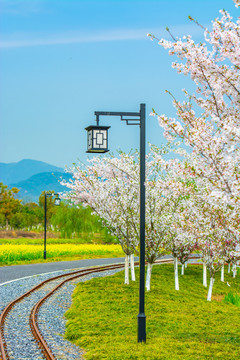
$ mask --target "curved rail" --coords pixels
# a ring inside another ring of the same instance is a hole
[[[30,325],[35,338],[38,343],[39,346],[42,350],[47,360],[56,360],[55,356],[53,354],[48,346],[48,345],[40,331],[38,325],[38,313],[40,309],[40,308],[43,304],[49,297],[53,295],[53,293],[65,284],[65,283],[80,277],[90,274],[103,271],[115,269],[123,267],[122,263],[121,265],[112,265],[107,267],[95,269],[94,270],[92,269],[81,274],[76,275],[72,276],[71,277],[64,280],[53,289],[41,299],[37,303],[32,310],[29,321],[30,321]]]
[[[8,314],[14,306],[32,293],[44,286],[46,284],[54,281],[61,278],[68,277],[61,282],[48,293],[41,299],[37,303],[33,308],[30,315],[29,320],[30,326],[34,337],[36,341],[41,349],[43,354],[47,360],[56,360],[56,359],[40,331],[38,325],[38,313],[40,308],[47,299],[57,290],[67,282],[86,275],[98,272],[103,272],[103,271],[116,269],[124,267],[124,264],[118,264],[114,265],[111,265],[94,267],[89,269],[84,269],[56,276],[43,281],[19,297],[8,304],[3,311],[0,317],[0,347],[2,355],[1,360],[9,360],[9,356],[7,350],[7,346],[6,342],[4,338],[4,326],[5,320]],[[170,259],[161,259],[155,262],[155,264],[168,263],[172,263],[174,259],[168,258]],[[194,256],[189,259],[197,259]],[[135,262],[135,265],[139,265],[139,262]]]
[[[122,263],[117,265],[112,265],[96,267],[89,269],[84,269],[77,271],[56,276],[41,282],[28,291],[11,302],[6,306],[0,316],[0,345],[1,355],[0,360],[9,360],[9,356],[7,350],[7,345],[4,336],[4,326],[6,318],[8,314],[14,306],[32,293],[36,291],[48,283],[52,282],[56,280],[65,277],[69,276],[56,287],[48,295],[50,296],[53,292],[57,290],[58,287],[62,286],[65,282],[73,280],[75,278],[87,275],[96,272],[104,271],[123,267]],[[33,334],[36,340],[39,341],[38,337],[36,337],[35,332],[38,334],[39,330],[33,330]],[[56,359],[53,357],[46,357],[46,359]],[[41,302],[43,303],[45,301],[45,300]],[[31,325],[31,320],[30,323]]]

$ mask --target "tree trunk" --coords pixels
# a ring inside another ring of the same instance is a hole
[[[232,268],[233,274],[233,278],[237,277],[236,276],[237,271],[236,266],[236,264],[233,264]]]
[[[186,269],[188,264],[187,263],[187,260],[184,265],[185,265],[185,267]]]
[[[206,287],[207,287],[207,268],[205,263],[203,263],[203,286]]]
[[[184,270],[185,266],[186,265],[182,264],[181,269],[181,275],[184,275]]]
[[[229,262],[228,264],[228,273],[230,273],[231,268],[231,264]]]
[[[129,284],[129,256],[127,255],[125,255],[125,284]]]
[[[210,283],[208,292],[207,301],[211,301],[213,286],[214,282],[214,278],[211,277],[210,279]]]
[[[130,255],[130,259],[131,271],[131,280],[134,281],[135,281],[135,274],[134,259],[134,253]]]
[[[178,261],[177,257],[174,257],[174,266],[175,282],[175,290],[179,290],[179,286],[178,271]]]
[[[221,281],[224,282],[224,265],[222,265],[221,270]]]
[[[147,291],[150,291],[150,286],[151,276],[152,268],[152,264],[148,262],[147,267],[147,272],[146,283],[146,287]]]

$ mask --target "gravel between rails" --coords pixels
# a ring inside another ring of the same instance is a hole
[[[103,272],[90,274],[78,279],[68,282],[57,291],[44,303],[40,309],[38,316],[39,328],[53,353],[57,359],[75,360],[79,360],[83,359],[83,351],[72,343],[64,339],[65,326],[66,322],[64,314],[71,305],[71,296],[76,284],[81,281],[87,281],[94,277],[109,276],[123,269],[116,269],[114,270],[107,270]],[[10,360],[44,360],[42,354],[34,340],[31,334],[29,326],[29,307],[33,305],[50,290],[50,286],[46,285],[45,289],[43,288],[36,294],[27,298],[26,302],[17,304],[14,311],[7,317],[5,325],[5,338],[7,342]],[[42,281],[63,273],[69,273],[69,270],[65,271],[58,271],[53,274],[39,275],[17,281],[0,286],[0,313],[5,307],[9,302],[18,297]],[[22,342],[15,343],[19,335]],[[79,270],[75,268],[73,271]]]

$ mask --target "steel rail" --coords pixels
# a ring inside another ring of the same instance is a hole
[[[38,313],[40,309],[40,308],[46,300],[50,297],[61,287],[67,282],[71,281],[77,278],[90,274],[98,272],[102,272],[108,270],[116,269],[121,268],[125,265],[121,264],[119,265],[112,265],[106,268],[102,268],[102,267],[94,270],[92,269],[85,272],[84,273],[75,275],[68,278],[64,280],[53,289],[41,299],[37,303],[32,310],[29,321],[30,323],[31,328],[35,338],[38,343],[39,346],[42,350],[47,360],[56,360],[55,356],[53,354],[44,338],[44,336],[42,335],[38,326]]]
[[[9,303],[4,309],[0,316],[0,345],[1,355],[0,360],[8,360],[10,359],[7,351],[7,345],[4,336],[4,328],[5,320],[8,314],[14,306],[32,293],[39,289],[48,283],[64,277],[73,275],[73,276],[77,277],[86,275],[92,272],[104,271],[109,269],[113,267],[114,265],[109,265],[107,266],[92,267],[91,270],[87,269],[84,269],[73,272],[68,273],[59,275],[56,276],[43,281],[32,288],[28,291]],[[122,267],[125,265],[119,264],[115,266],[115,268]]]
[[[92,269],[82,274],[78,274],[64,280],[53,289],[41,299],[37,303],[32,310],[29,320],[31,329],[38,344],[47,360],[56,360],[56,359],[40,331],[38,324],[38,315],[40,308],[48,298],[52,296],[55,291],[56,291],[65,284],[65,283],[77,278],[80,277],[97,272],[99,272],[106,271],[106,267],[102,267],[97,269]],[[173,263],[173,259],[160,259],[155,262],[155,264],[172,263]],[[108,267],[107,268],[107,270],[115,269],[124,267],[124,264],[121,264],[117,265],[112,265]],[[140,262],[135,262],[135,265],[138,266]]]
[[[103,272],[103,271],[115,269],[124,267],[124,264],[120,264],[118,265],[112,265],[107,267],[107,269],[103,267],[96,269],[92,269],[81,274],[78,274],[70,277],[64,280],[53,289],[41,299],[38,302],[34,307],[31,312],[29,320],[31,329],[38,344],[47,360],[56,360],[56,359],[43,336],[40,331],[38,324],[38,315],[40,308],[48,298],[52,296],[55,291],[56,291],[65,284],[65,283],[80,277],[90,274],[98,272]],[[163,260],[159,260],[155,263],[169,263],[173,261],[172,259],[161,259]],[[135,265],[139,265],[139,262],[135,262]]]
[[[69,277],[60,283],[42,298],[38,302],[32,309],[29,319],[30,326],[34,337],[36,341],[41,349],[44,355],[47,360],[56,360],[39,329],[38,325],[37,320],[38,313],[40,308],[47,299],[56,291],[67,282],[86,275],[94,273],[99,272],[116,269],[124,267],[124,264],[116,264],[112,265],[93,267],[89,269],[83,269],[76,271],[64,274],[58,275],[43,281],[35,286],[31,289],[8,304],[4,309],[0,316],[0,348],[2,355],[0,358],[0,360],[10,360],[7,350],[7,345],[4,336],[4,328],[5,320],[8,314],[14,306],[28,296],[48,283],[52,282],[56,280],[65,277]],[[174,259],[171,258],[167,259],[163,259],[157,260],[154,264],[172,263]],[[139,266],[139,262],[135,262],[135,266]],[[192,257],[188,259],[196,259],[199,257]]]

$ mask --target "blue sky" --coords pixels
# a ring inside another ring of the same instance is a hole
[[[152,107],[159,112],[170,116],[174,115],[171,99],[165,92],[166,88],[178,97],[182,97],[181,88],[194,89],[193,85],[189,79],[176,73],[171,67],[172,57],[155,42],[151,41],[146,35],[152,33],[159,37],[169,38],[165,28],[169,27],[176,37],[191,34],[196,41],[202,41],[202,30],[188,20],[188,14],[210,29],[213,18],[219,17],[219,9],[225,8],[235,18],[239,15],[232,0],[145,0],[106,0],[0,0],[0,117],[1,121],[0,142],[0,162],[16,162],[25,158],[44,161],[62,167],[69,166],[78,159],[86,161],[86,126],[95,125],[94,111],[138,111],[141,103],[146,103],[147,117],[147,141],[160,146],[164,141],[162,131],[155,118],[149,116]],[[101,118],[101,124],[111,126],[109,133],[109,148],[114,152],[119,148],[128,151],[139,147],[139,130],[137,126],[127,126],[117,118]]]

